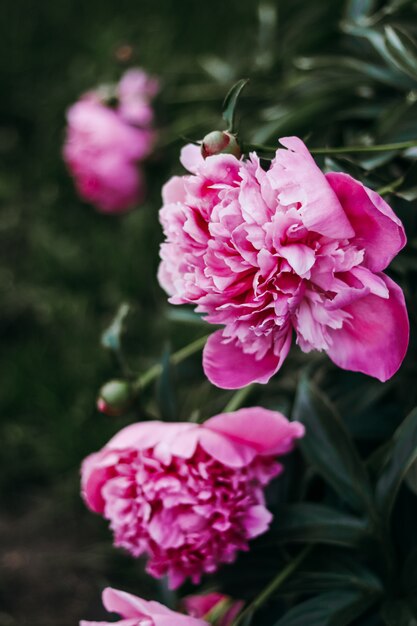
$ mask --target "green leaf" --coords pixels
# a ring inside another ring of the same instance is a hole
[[[376,5],[376,0],[348,0],[345,11],[345,15],[346,19],[355,22],[359,22],[370,15],[375,9]]]
[[[400,486],[411,466],[417,459],[417,406],[408,416],[394,434],[392,447],[388,454],[376,486],[376,504],[381,513],[382,517],[388,523]]]
[[[407,171],[400,185],[395,190],[395,194],[408,201],[416,200],[417,196],[417,161],[415,161]]]
[[[122,303],[119,308],[110,326],[102,333],[101,340],[101,344],[104,348],[119,352],[121,348],[121,338],[124,328],[125,321],[130,311],[130,306],[126,303]]]
[[[292,418],[303,423],[306,428],[306,435],[300,442],[301,450],[308,461],[316,470],[353,509],[362,512],[373,512],[372,494],[368,475],[366,469],[359,456],[352,440],[342,421],[327,397],[323,395],[309,378],[308,373],[303,375],[299,383],[293,409]]]
[[[298,570],[296,575],[289,578],[281,590],[281,594],[314,594],[339,589],[345,590],[351,588],[357,589],[365,593],[381,594],[383,589],[381,581],[368,569],[358,561],[357,557],[354,558],[338,550],[333,557],[329,557],[320,550],[320,558],[313,557],[310,562],[305,568]]]
[[[385,43],[387,52],[391,55],[393,62],[397,64],[398,68],[407,74],[412,78],[417,80],[417,46],[414,40],[405,32],[399,29],[389,25],[384,28],[385,34]]]
[[[346,626],[359,616],[373,604],[378,596],[374,593],[364,594],[356,590],[332,591],[317,596],[297,605],[288,611],[274,626]]]
[[[399,600],[398,601],[386,602],[381,609],[381,616],[387,626],[417,626],[417,621],[412,612],[408,604],[405,601]]]
[[[232,87],[226,96],[223,105],[223,109],[222,114],[223,118],[227,124],[229,132],[236,133],[235,122],[235,117],[237,103],[239,98],[242,91],[249,81],[249,79],[241,79],[234,85]]]
[[[338,511],[329,507],[313,503],[303,503],[285,506],[280,512],[279,518],[270,531],[271,540],[281,543],[291,542],[314,543],[322,543],[350,547],[359,547],[365,544],[370,539],[369,527],[366,521]]]

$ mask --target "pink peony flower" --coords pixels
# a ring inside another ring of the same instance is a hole
[[[150,125],[154,116],[149,100],[156,93],[157,83],[140,70],[130,70],[122,78],[117,88],[119,96],[118,103],[113,109],[107,106],[99,88],[95,91],[86,94],[68,110],[67,117],[68,124],[66,140],[63,150],[64,159],[70,172],[74,178],[79,195],[103,212],[110,213],[124,212],[134,207],[144,198],[144,183],[140,164],[152,149],[155,135]]]
[[[207,622],[172,611],[159,603],[154,601],[147,601],[128,593],[107,587],[103,592],[102,596],[103,604],[107,611],[117,613],[124,619],[115,623],[121,626],[207,626]],[[79,626],[110,626],[110,622],[94,622],[82,620]]]
[[[240,388],[252,382],[266,383],[279,370],[289,351],[294,329],[297,343],[303,351],[324,350],[336,364],[345,369],[362,372],[385,381],[398,370],[408,346],[409,324],[402,290],[383,271],[406,242],[404,230],[399,219],[379,195],[345,173],[322,174],[301,139],[293,137],[279,140],[288,149],[279,149],[267,172],[262,169],[255,153],[247,160],[239,160],[231,155],[217,155],[203,159],[197,146],[189,145],[182,150],[182,163],[193,174],[173,178],[164,186],[160,218],[166,238],[161,248],[160,282],[173,304],[194,303],[208,322],[225,326],[209,338],[203,354],[204,370],[211,382],[222,388]]]
[[[82,493],[88,507],[108,519],[113,532],[115,545],[127,549],[135,558],[145,553],[149,555],[147,571],[158,579],[168,573],[170,587],[176,588],[187,578],[198,584],[202,574],[214,572],[220,563],[234,562],[238,551],[248,549],[248,540],[263,533],[268,529],[272,516],[265,506],[263,488],[283,469],[274,457],[292,451],[296,439],[304,435],[304,427],[296,422],[289,422],[282,414],[261,408],[247,408],[213,417],[201,425],[186,422],[182,423],[144,422],[131,425],[121,431],[100,451],[87,457],[82,466]]]
[[[147,73],[140,69],[135,68],[127,71],[121,79],[117,87],[117,93],[119,102],[118,111],[123,118],[128,122],[141,127],[149,127],[154,118],[154,112],[150,103],[157,94],[159,90],[159,83],[157,79],[148,75]]]
[[[220,619],[216,623],[217,626],[230,626],[240,612],[244,605],[243,601],[234,601],[229,597],[217,592],[189,596],[183,599],[184,607],[188,614],[194,617],[204,617],[213,612],[219,611],[221,615]]]

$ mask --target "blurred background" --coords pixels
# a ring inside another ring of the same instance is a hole
[[[398,141],[416,136],[416,75],[391,66],[365,36],[355,38],[342,23],[357,23],[368,14],[377,15],[376,24],[389,18],[415,27],[415,3],[399,2],[296,0],[212,0],[206,4],[192,0],[88,0],[28,0],[13,3],[6,0],[0,25],[0,158],[0,289],[1,297],[0,330],[2,335],[0,401],[0,626],[71,626],[81,618],[103,619],[99,592],[107,584],[131,590],[151,593],[153,583],[142,575],[142,565],[112,549],[106,523],[87,512],[79,497],[79,464],[85,456],[102,445],[125,421],[100,415],[95,408],[97,390],[107,379],[120,375],[116,362],[100,345],[100,337],[123,301],[133,305],[126,345],[133,369],[143,371],[159,357],[169,336],[174,348],[205,332],[201,327],[181,324],[167,315],[166,300],[156,281],[160,232],[157,216],[162,183],[173,173],[181,171],[177,158],[185,136],[196,140],[221,124],[221,103],[229,87],[242,76],[252,78],[240,107],[242,134],[252,141],[275,143],[277,136],[290,133],[308,137],[312,145]],[[144,205],[123,218],[101,215],[78,199],[61,158],[66,108],[86,90],[102,82],[117,80],[125,68],[138,64],[161,78],[163,88],[157,107],[160,144],[146,166],[148,194]],[[387,184],[404,172],[391,155],[374,160],[332,161],[333,168],[362,171],[377,185]],[[198,356],[190,376],[200,376]],[[401,213],[404,200],[399,198],[396,205]],[[415,224],[407,210],[404,221]]]

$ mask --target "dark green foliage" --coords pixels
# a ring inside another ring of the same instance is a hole
[[[52,545],[54,560],[59,562],[71,532],[83,538],[70,549],[76,555],[62,565],[63,571],[74,569],[80,595],[75,601],[71,580],[65,598],[50,615],[56,580],[49,578],[35,608],[22,605],[24,582],[31,588],[42,575],[16,582],[6,561],[1,567],[0,625],[27,624],[27,615],[38,613],[43,626],[62,623],[62,605],[71,625],[81,618],[103,620],[96,605],[100,588],[111,582],[133,592],[154,593],[142,575],[142,567],[119,555],[111,556],[110,537],[99,519],[87,517],[78,498],[78,469],[82,458],[102,445],[115,432],[133,419],[203,419],[223,410],[232,394],[212,388],[203,377],[199,354],[176,365],[169,364],[169,355],[210,330],[191,310],[169,307],[155,279],[158,262],[160,188],[169,175],[181,171],[177,156],[185,135],[195,141],[221,125],[222,101],[233,84],[222,115],[233,131],[238,112],[240,144],[263,143],[275,145],[278,135],[300,134],[312,148],[417,141],[417,8],[413,0],[350,0],[346,2],[253,0],[182,1],[30,1],[6,5],[1,26],[2,80],[0,151],[5,163],[0,178],[0,273],[2,354],[0,490],[11,515],[28,517],[27,527],[41,528],[30,540],[36,546],[59,531],[61,546]],[[417,339],[417,187],[416,148],[317,157],[324,169],[345,171],[385,194],[405,225],[410,243],[389,270],[405,291],[411,320],[411,342],[408,356],[399,373],[386,385],[333,367],[327,359],[293,350],[281,371],[267,387],[256,386],[249,402],[281,410],[304,422],[308,433],[298,452],[286,461],[286,470],[267,495],[276,519],[270,533],[253,542],[251,551],[208,581],[249,602],[298,555],[304,544],[313,545],[312,552],[247,624],[266,626],[392,626],[412,626],[417,621]],[[80,93],[99,82],[115,80],[125,67],[115,58],[115,49],[127,42],[134,46],[133,60],[162,77],[163,91],[157,104],[160,129],[158,149],[147,166],[148,194],[145,206],[120,220],[100,215],[78,201],[60,158],[65,109]],[[93,407],[99,387],[110,378],[134,379],[156,363],[162,364],[159,380],[142,391],[130,413],[121,419],[99,416]],[[30,494],[46,494],[48,523],[32,524]],[[243,90],[242,75],[251,81]]]

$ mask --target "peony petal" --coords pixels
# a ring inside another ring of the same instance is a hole
[[[200,430],[200,445],[209,455],[224,465],[228,467],[238,468],[247,466],[252,462],[256,455],[256,451],[254,447],[247,445],[243,442],[234,441],[232,438],[223,435],[205,427],[205,424]]]
[[[127,618],[149,617],[151,613],[148,602],[129,593],[108,587],[102,591],[102,599],[103,605],[108,612],[113,612],[117,613],[121,616]],[[166,608],[161,605],[162,609]]]
[[[281,413],[258,407],[242,408],[232,413],[224,413],[211,418],[204,423],[203,427],[224,435],[231,438],[235,441],[253,447],[258,454],[273,455],[289,452],[294,446],[294,440],[304,435],[304,426],[297,422],[291,422]]]
[[[152,421],[148,422],[141,422],[129,425],[116,434],[107,444],[105,448],[114,450],[123,449],[121,450],[133,448],[137,450],[142,450],[153,447],[162,442],[170,442],[174,440],[185,432],[197,428],[197,425],[187,422],[168,423],[159,421]]]
[[[141,618],[145,618],[143,622],[133,622],[139,626],[170,626],[207,626],[206,622],[174,612],[158,602],[152,601],[147,601],[128,593],[107,587],[103,592],[103,604],[108,611],[118,613],[124,617]],[[130,624],[125,625],[130,626]]]
[[[316,256],[315,252],[312,248],[300,243],[296,243],[283,246],[280,249],[280,255],[285,258],[296,273],[302,277],[309,272],[315,262]]]
[[[102,513],[104,509],[104,501],[101,492],[103,486],[111,476],[112,466],[117,462],[118,458],[117,454],[104,450],[90,455],[83,461],[81,468],[81,490],[83,498],[89,508],[96,513]]]
[[[212,384],[225,389],[235,389],[243,387],[253,382],[262,383],[267,383],[278,370],[287,356],[291,343],[291,329],[288,330],[282,340],[281,352],[277,356],[271,349],[262,359],[258,360],[251,354],[247,354],[235,343],[225,343],[221,329],[212,334],[206,343],[203,353],[203,367],[206,375]]]
[[[345,369],[364,373],[374,377],[384,382],[393,376],[400,366],[404,358],[407,349],[409,337],[409,322],[403,293],[399,286],[384,274],[379,274],[389,289],[389,299],[383,299],[375,295],[371,294],[349,305],[345,310],[352,315],[352,320],[345,322],[342,328],[338,330],[328,330],[333,343],[328,352],[329,356],[335,364]]]
[[[377,272],[384,270],[399,251],[404,247],[406,240],[404,229],[401,222],[386,202],[375,192],[366,187],[347,174],[334,172],[326,174],[327,179],[338,198],[355,231],[355,236],[352,240],[353,244],[365,249],[364,264],[371,270]]]
[[[81,619],[80,626],[111,626],[111,624],[116,624],[116,626],[152,626],[151,622],[147,620],[148,624],[143,622],[139,625],[136,616],[129,619],[123,619],[116,622],[92,622]]]
[[[336,195],[312,157],[304,143],[298,137],[285,137],[278,140],[288,150],[278,149],[275,158],[267,175],[273,188],[277,189],[280,200],[285,204],[300,203],[299,212],[302,217],[304,225],[310,230],[332,238],[348,238],[354,236],[354,231],[348,220]]]
[[[162,188],[162,196],[164,205],[179,202],[184,203],[186,198],[186,193],[184,185],[184,177],[174,176],[165,183]]]
[[[190,172],[194,174],[198,171],[199,167],[204,164],[204,159],[201,153],[201,147],[197,145],[192,144],[188,144],[181,149],[180,161],[184,168]]]
[[[249,509],[243,521],[248,539],[249,538],[253,538],[266,532],[273,518],[272,514],[262,505],[256,505]]]

